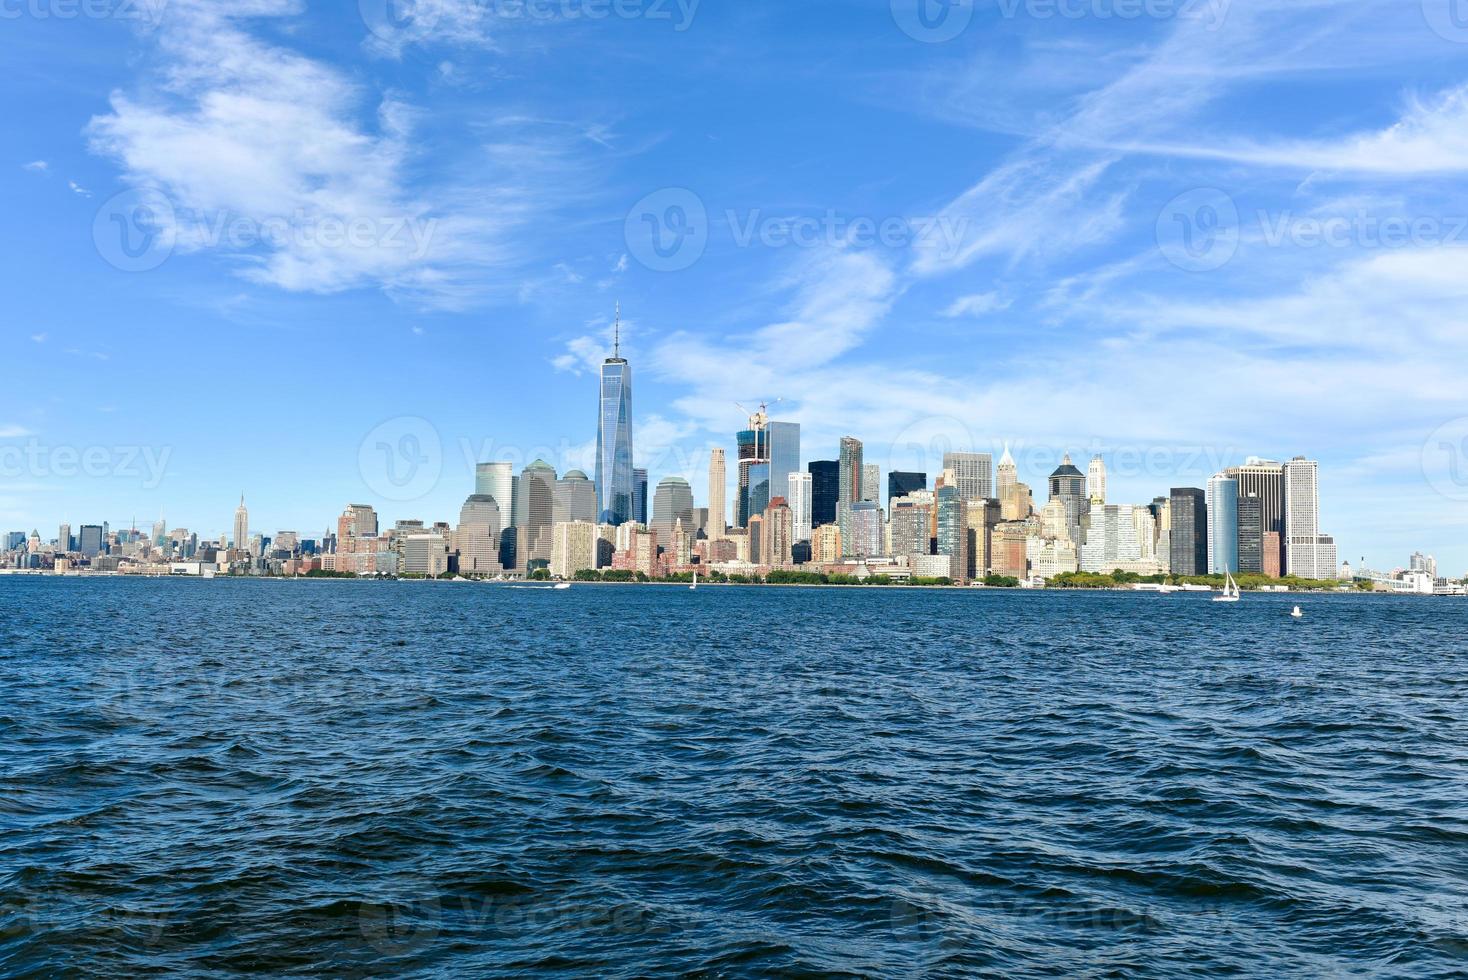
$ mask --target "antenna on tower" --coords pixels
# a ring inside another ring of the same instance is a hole
[[[618,300],[615,307],[614,342],[614,359],[620,359],[620,303]]]

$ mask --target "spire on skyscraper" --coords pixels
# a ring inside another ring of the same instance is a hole
[[[620,303],[618,300],[615,306],[614,333],[614,359],[620,359]]]

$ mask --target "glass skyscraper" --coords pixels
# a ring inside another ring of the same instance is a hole
[[[1209,480],[1207,492],[1207,526],[1208,570],[1210,574],[1221,574],[1239,571],[1238,537],[1239,531],[1238,484],[1236,480],[1218,474]]]
[[[619,356],[619,327],[613,356],[605,360],[601,368],[595,481],[598,517],[601,524],[620,525],[633,519],[633,481],[632,386],[630,364]]]
[[[812,461],[808,466],[808,471],[811,476],[811,511],[812,525],[817,527],[836,523],[837,504],[839,493],[839,462],[834,460],[828,461]]]
[[[1207,544],[1208,521],[1206,499],[1203,490],[1195,488],[1172,488],[1170,495],[1170,566],[1172,574],[1182,576],[1194,576],[1206,574],[1208,553]]]

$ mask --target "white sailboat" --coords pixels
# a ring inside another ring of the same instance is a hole
[[[696,569],[693,573],[692,581],[690,585],[690,590],[696,590],[698,582],[698,575]]]
[[[1299,605],[1295,605],[1291,613],[1291,617],[1297,621],[1303,619],[1304,615]]]
[[[1226,585],[1223,593],[1213,598],[1213,602],[1236,602],[1240,601],[1241,595],[1240,589],[1230,573],[1232,572],[1226,572]]]

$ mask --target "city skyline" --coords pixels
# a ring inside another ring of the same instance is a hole
[[[1034,488],[1024,481],[1008,440],[996,468],[992,453],[943,447],[937,477],[866,462],[866,447],[858,436],[841,436],[834,459],[808,459],[798,422],[771,418],[763,402],[733,438],[738,465],[731,513],[724,448],[709,450],[705,505],[700,509],[688,478],[668,474],[657,481],[648,511],[648,467],[633,467],[632,365],[620,353],[620,303],[611,354],[601,363],[596,416],[596,477],[537,458],[516,473],[512,460],[486,460],[475,463],[473,488],[460,509],[458,525],[430,518],[397,518],[392,529],[391,560],[381,553],[379,516],[371,505],[351,504],[311,550],[299,530],[254,530],[243,493],[232,517],[231,534],[217,537],[218,547],[260,562],[270,544],[285,561],[325,553],[333,570],[365,575],[452,571],[487,574],[548,568],[562,578],[582,568],[637,567],[673,569],[725,564],[784,568],[876,559],[901,561],[904,574],[969,581],[995,574],[1042,580],[1064,573],[1286,576],[1310,580],[1334,579],[1351,565],[1332,536],[1321,533],[1319,463],[1302,455],[1283,462],[1252,457],[1209,476],[1204,488],[1173,486],[1147,504],[1121,503],[1109,496],[1111,471],[1103,454],[1092,455],[1083,474],[1067,452],[1044,479],[1045,505],[1038,508]],[[137,542],[136,521],[123,537],[104,524],[83,524],[77,538],[63,522],[50,553],[97,561],[115,540],[127,552]],[[189,559],[209,535],[174,529],[160,516],[147,540],[152,548]],[[6,532],[6,549],[36,554],[43,537],[36,530]],[[1421,553],[1414,551],[1408,567],[1416,572]],[[936,453],[937,440],[916,450]],[[415,485],[411,468],[400,485]]]
[[[594,21],[381,23],[353,4],[160,5],[148,28],[96,16],[11,18],[16,112],[0,134],[1,191],[16,230],[0,246],[15,283],[0,349],[16,380],[0,403],[0,527],[157,518],[228,531],[230,503],[243,486],[256,513],[292,527],[368,496],[393,511],[403,488],[358,466],[383,441],[400,461],[433,436],[439,469],[420,510],[453,515],[475,464],[504,446],[594,475],[585,384],[613,347],[614,299],[625,302],[622,350],[636,365],[636,466],[684,476],[703,498],[707,453],[763,399],[800,423],[805,444],[825,446],[854,431],[883,470],[936,472],[937,461],[889,451],[942,436],[952,450],[1000,453],[1007,438],[1032,486],[1045,468],[1025,452],[1108,458],[1109,495],[1142,501],[1166,482],[1194,486],[1251,456],[1318,459],[1326,486],[1320,523],[1340,531],[1345,554],[1381,563],[1430,541],[1453,566],[1468,566],[1468,405],[1461,394],[1464,188],[1468,159],[1454,136],[1468,112],[1468,43],[1416,3],[1233,3],[1218,17],[1042,17],[1029,6],[948,5],[965,18],[951,38],[924,33],[891,4],[851,5],[836,17],[800,7],[753,13],[710,5]],[[732,44],[760,69],[689,80],[686,64],[715,64]],[[333,229],[357,222],[393,240],[333,246]],[[175,218],[156,248],[135,224],[141,209]],[[1167,466],[1125,466],[1121,451],[1167,453]],[[803,62],[814,42],[828,55],[819,72]],[[75,459],[102,453],[95,477]]]

